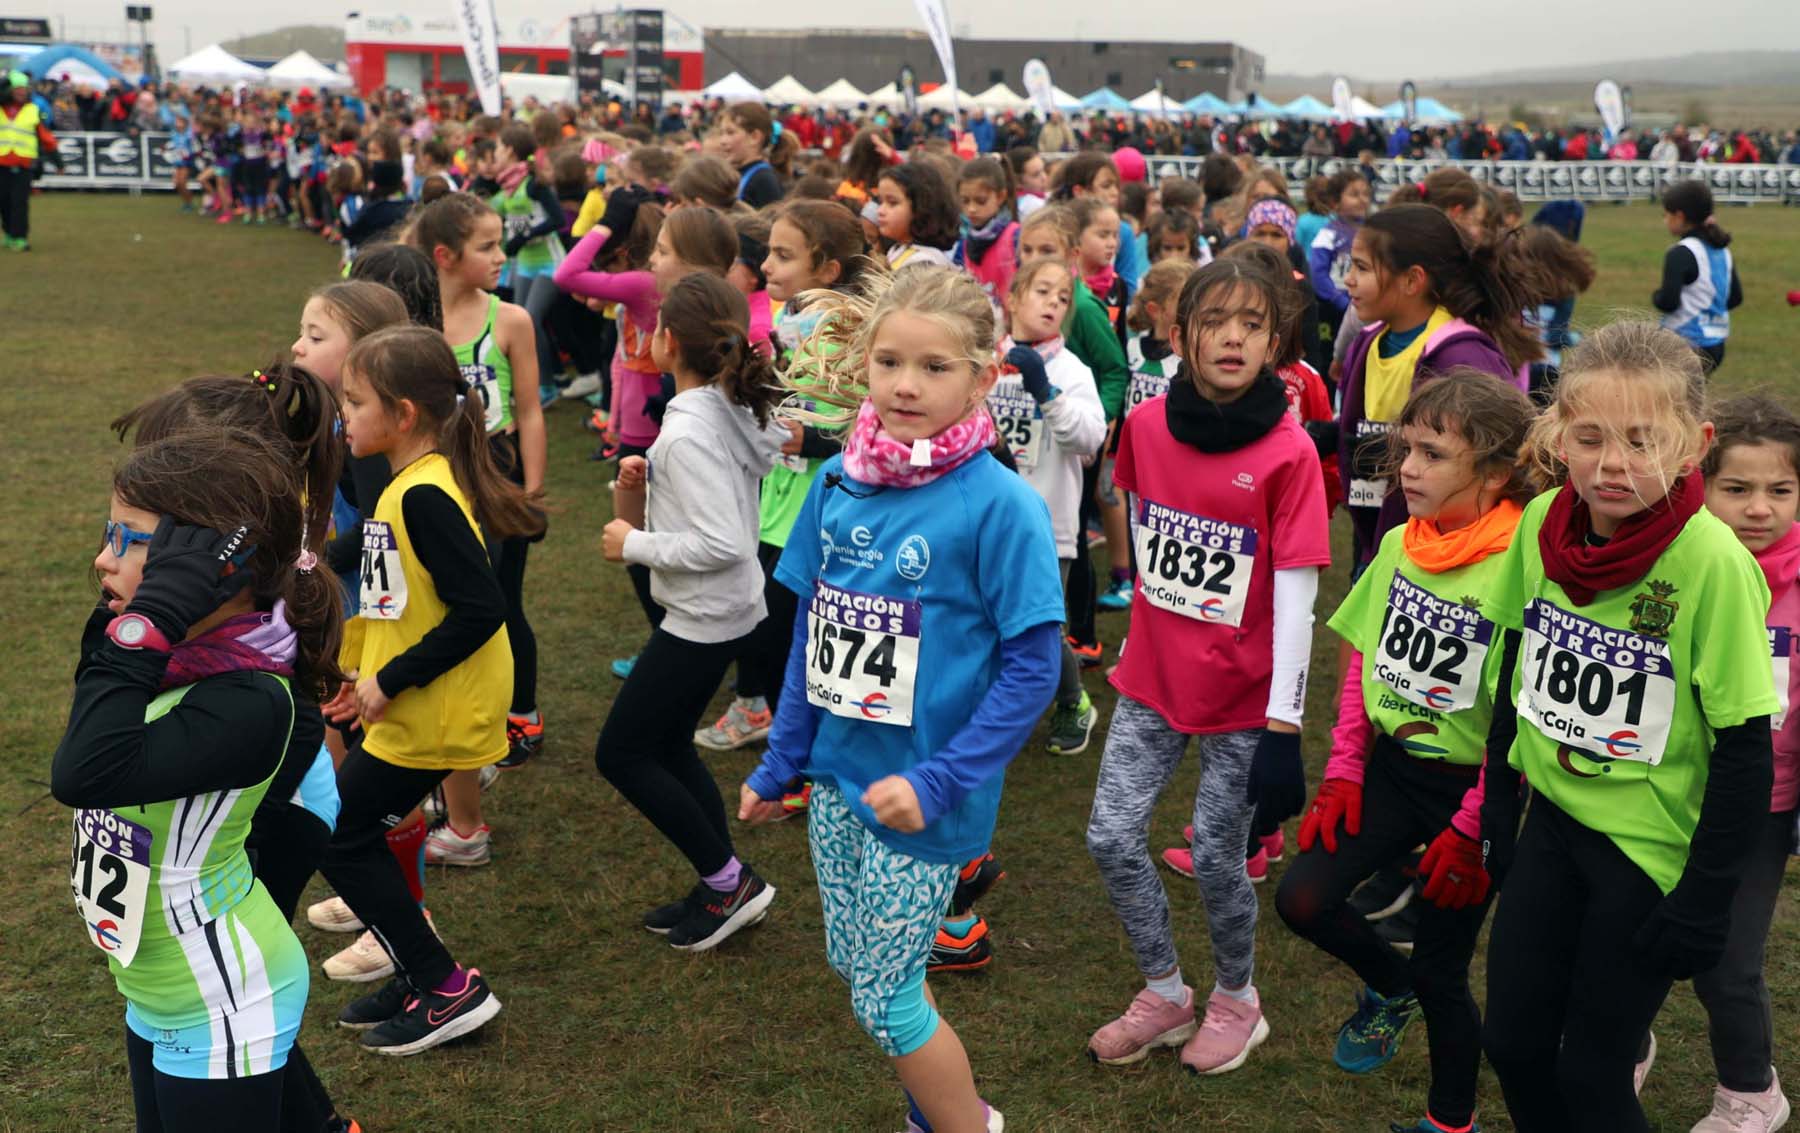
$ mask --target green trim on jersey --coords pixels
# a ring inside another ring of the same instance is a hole
[[[501,190],[489,202],[503,221],[503,241],[535,228],[544,217],[542,208],[529,192],[535,177],[535,173],[524,178],[511,191]],[[553,233],[530,239],[513,259],[516,266],[534,275],[544,273],[543,269],[553,267],[560,258],[549,244],[554,237]]]
[[[513,424],[513,376],[509,359],[497,342],[494,334],[500,300],[497,295],[490,294],[486,316],[482,329],[473,340],[453,345],[453,351],[463,377],[469,386],[471,396],[481,396],[484,406],[484,425],[488,434],[504,431]]]
[[[1486,603],[1497,624],[1524,631],[1513,689],[1521,724],[1509,760],[1545,796],[1585,826],[1605,834],[1667,894],[1683,873],[1702,802],[1715,731],[1777,712],[1765,624],[1770,595],[1762,569],[1725,524],[1704,509],[1695,514],[1642,579],[1578,606],[1546,575],[1538,539],[1554,490],[1529,503]]]
[[[1502,655],[1498,636],[1484,606],[1506,559],[1497,553],[1471,564],[1434,575],[1413,563],[1404,551],[1404,526],[1392,528],[1382,539],[1374,559],[1327,624],[1362,654],[1362,689],[1365,710],[1373,724],[1414,757],[1476,767],[1482,762]]]

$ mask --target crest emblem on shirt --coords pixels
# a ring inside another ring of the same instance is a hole
[[[1464,595],[1459,600],[1460,605],[1474,611],[1479,612],[1482,605],[1482,600],[1479,596],[1469,595]]]
[[[1630,609],[1632,615],[1630,626],[1632,632],[1650,636],[1666,638],[1677,615],[1679,603],[1669,599],[1678,589],[1674,585],[1661,580],[1653,580],[1648,583],[1648,592],[1641,592],[1635,597]]]

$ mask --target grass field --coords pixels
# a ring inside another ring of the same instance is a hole
[[[496,860],[483,871],[431,871],[428,901],[458,957],[485,970],[507,1010],[476,1037],[413,1060],[366,1055],[332,1019],[357,989],[316,978],[302,1042],[344,1111],[370,1130],[893,1130],[905,1122],[891,1070],[853,1022],[843,989],[824,964],[819,909],[800,823],[743,831],[739,850],[782,890],[767,924],[700,959],[676,954],[636,925],[637,914],[692,884],[682,860],[592,770],[591,746],[617,687],[605,663],[634,649],[645,631],[623,571],[598,556],[608,477],[572,410],[550,413],[552,529],[531,567],[526,600],[541,643],[547,753],[486,796]],[[118,996],[71,912],[66,880],[67,812],[47,795],[48,762],[64,721],[79,628],[92,600],[89,567],[117,448],[105,422],[141,397],[190,375],[255,367],[291,342],[305,293],[334,274],[336,251],[285,229],[223,228],[178,215],[169,198],[67,195],[34,200],[34,252],[0,260],[6,444],[0,447],[0,642],[0,839],[18,854],[0,881],[0,1130],[129,1129],[131,1117]],[[1083,756],[1053,760],[1034,747],[1014,763],[994,848],[1010,874],[982,907],[996,930],[998,960],[987,974],[933,981],[944,1011],[968,1043],[980,1084],[1019,1131],[1364,1131],[1419,1117],[1427,1085],[1424,1034],[1418,1029],[1390,1068],[1363,1081],[1332,1066],[1330,1044],[1357,987],[1351,974],[1287,933],[1265,901],[1257,979],[1274,1035],[1241,1072],[1204,1081],[1179,1073],[1168,1056],[1125,1072],[1097,1069],[1083,1055],[1085,1039],[1142,985],[1082,843],[1099,743]],[[1749,300],[1737,314],[1721,385],[1800,393],[1800,317],[1780,297],[1800,284],[1800,213],[1760,207],[1726,212]],[[1643,207],[1594,210],[1585,231],[1603,269],[1577,320],[1598,321],[1614,308],[1646,306],[1666,240],[1657,211]],[[1705,1112],[1713,1079],[1703,1020],[1687,987],[1677,988],[1657,1028],[1661,1052],[1645,1101],[1659,1129],[1684,1131]],[[1800,918],[1784,901],[1768,951],[1780,1065],[1800,1049]],[[1170,879],[1185,968],[1195,984],[1211,978],[1198,895]],[[1194,781],[1190,770],[1164,800],[1153,832],[1159,847],[1179,838]],[[1315,781],[1326,751],[1328,681],[1315,679],[1306,746]],[[729,796],[753,762],[747,751],[714,761]],[[1491,1074],[1483,1082],[1486,1130],[1509,1130]],[[298,930],[315,964],[349,939]],[[1341,566],[1327,573],[1320,620],[1346,585]],[[1330,673],[1335,643],[1321,630],[1314,673]],[[1124,617],[1105,614],[1101,633],[1115,645]],[[1103,681],[1090,673],[1088,687],[1109,706]]]

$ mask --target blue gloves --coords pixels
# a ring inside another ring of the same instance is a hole
[[[1005,355],[1004,361],[1018,371],[1025,390],[1040,405],[1053,398],[1053,391],[1043,359],[1033,347],[1016,343]]]

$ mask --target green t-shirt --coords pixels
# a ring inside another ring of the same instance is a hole
[[[543,208],[530,194],[534,176],[527,176],[510,191],[502,190],[491,199],[491,206],[500,214],[503,224],[503,242],[532,230],[548,219]],[[530,239],[519,251],[514,261],[518,270],[529,275],[543,274],[554,266],[559,257],[550,246],[551,234]]]
[[[771,546],[784,548],[813,481],[826,459],[781,454],[763,480],[759,508],[759,541]],[[790,313],[784,306],[774,319],[778,341],[788,344],[787,372],[802,383],[808,370],[809,337],[816,328],[820,316],[806,312]]]
[[[1413,756],[1475,767],[1482,762],[1501,660],[1494,624],[1483,610],[1507,556],[1500,553],[1435,575],[1416,565],[1403,550],[1404,527],[1394,527],[1381,541],[1376,556],[1327,624],[1362,653],[1362,688],[1365,710],[1373,724]]]
[[[1704,509],[1695,514],[1640,582],[1602,592],[1587,606],[1578,606],[1545,574],[1538,536],[1554,491],[1529,504],[1489,596],[1489,609],[1498,624],[1523,631],[1513,690],[1521,725],[1509,759],[1533,787],[1581,823],[1606,835],[1666,893],[1680,880],[1698,819],[1716,730],[1778,711],[1764,624],[1771,597],[1761,568],[1726,525]]]

